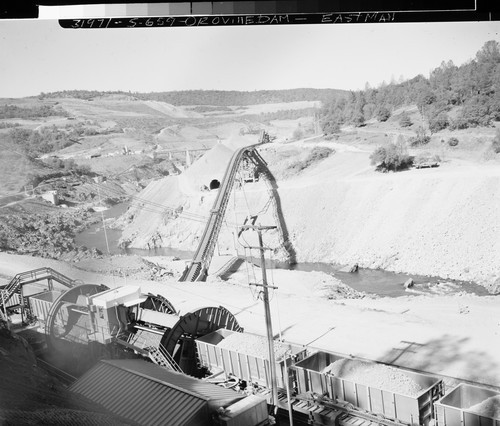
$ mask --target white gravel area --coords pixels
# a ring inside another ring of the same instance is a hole
[[[221,341],[217,346],[223,348],[230,350],[234,350],[254,357],[267,359],[269,351],[268,348],[268,342],[266,338],[262,336],[245,333],[233,333]],[[274,341],[274,352],[275,360],[278,361],[284,357],[286,353],[291,347],[278,341]]]
[[[413,397],[417,397],[422,391],[421,386],[408,376],[398,369],[380,364],[371,363],[355,360],[341,359],[332,363],[321,371],[337,377],[376,388]]]

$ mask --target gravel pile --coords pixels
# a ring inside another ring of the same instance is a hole
[[[268,346],[267,339],[262,336],[254,335],[243,333],[233,333],[221,341],[217,346],[225,349],[237,351],[245,354],[259,358],[268,358]],[[278,361],[282,358],[290,348],[290,346],[274,340],[274,350],[275,360]]]
[[[341,359],[332,363],[320,372],[326,373],[348,380],[361,384],[388,391],[413,397],[417,397],[422,390],[421,386],[408,376],[398,369],[388,366],[355,360]]]
[[[482,416],[493,417],[491,418],[500,419],[500,395],[496,395],[489,398],[467,409]]]

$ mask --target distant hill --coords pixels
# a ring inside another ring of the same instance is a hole
[[[62,98],[92,99],[104,97],[113,97],[122,96],[130,99],[160,101],[179,106],[188,105],[205,105],[226,106],[264,104],[273,103],[304,101],[320,101],[324,102],[333,98],[342,97],[346,96],[348,92],[343,90],[333,89],[325,89],[299,88],[298,89],[278,90],[239,91],[205,90],[196,90],[161,92],[139,93],[140,92],[100,91],[70,90],[40,94],[39,99]]]
[[[337,133],[342,125],[364,126],[368,120],[386,121],[396,109],[405,106],[416,105],[427,130],[432,134],[447,129],[451,130],[492,125],[494,121],[500,121],[500,43],[492,40],[485,43],[474,59],[457,67],[452,61],[445,62],[430,72],[429,79],[420,74],[414,78],[397,84],[393,83],[375,88],[367,87],[364,91],[349,92],[348,96],[341,98],[337,97],[323,103],[321,122],[325,133]],[[401,127],[406,127],[410,124],[406,116]]]
[[[47,171],[44,166],[14,145],[6,141],[5,138],[0,137],[0,195],[16,193],[22,191],[26,183],[30,181],[32,176],[38,173],[42,174]]]

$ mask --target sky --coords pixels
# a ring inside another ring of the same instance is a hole
[[[115,90],[145,92],[200,89],[237,90],[286,89],[303,87],[354,90],[363,89],[367,82],[373,87],[392,80],[407,79],[420,74],[426,76],[443,61],[452,60],[457,66],[473,58],[487,40],[500,40],[500,22],[434,23],[399,24],[400,23],[297,25],[240,27],[93,29],[62,29],[55,20],[2,21],[0,23],[0,97],[20,97],[37,95],[42,92],[77,89],[110,91]]]

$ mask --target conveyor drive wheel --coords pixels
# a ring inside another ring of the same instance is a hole
[[[57,341],[61,339],[76,341],[80,340],[76,333],[85,333],[90,332],[91,328],[85,329],[78,322],[78,318],[72,318],[76,315],[71,315],[66,307],[76,305],[79,297],[82,296],[93,295],[110,289],[104,285],[92,284],[83,284],[71,288],[62,294],[55,300],[50,309],[47,318],[45,326],[45,336],[47,345],[49,349],[53,349]],[[81,308],[86,310],[87,306],[82,304]]]
[[[242,332],[243,328],[239,324],[233,314],[225,308],[221,307],[207,307],[198,309],[181,316],[175,325],[169,330],[167,330],[162,338],[161,343],[166,350],[179,364],[184,372],[190,374],[189,370],[192,370],[196,365],[195,340],[196,339],[219,329],[224,328],[233,331]]]
[[[149,292],[148,297],[145,301],[140,304],[140,308],[145,309],[151,310],[164,313],[172,314],[176,315],[177,312],[171,303],[164,297],[160,295],[154,295]]]

